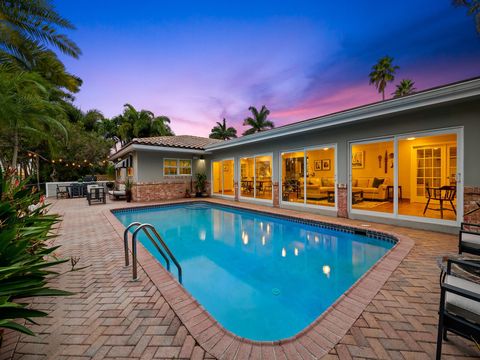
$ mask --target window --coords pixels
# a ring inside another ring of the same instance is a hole
[[[192,164],[191,160],[187,159],[164,159],[164,176],[174,176],[178,175],[185,176],[190,176],[192,173]]]
[[[179,174],[182,175],[191,175],[192,173],[192,165],[191,160],[179,160]]]

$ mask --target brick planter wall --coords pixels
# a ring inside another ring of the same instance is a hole
[[[464,186],[464,214],[472,210],[477,208],[477,204],[480,200],[480,186],[472,187],[474,186]],[[464,216],[464,222],[480,223],[480,210],[479,210],[469,215]]]

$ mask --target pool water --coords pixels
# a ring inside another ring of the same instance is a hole
[[[309,325],[348,289],[395,244],[391,241],[383,240],[336,230],[329,230],[313,224],[305,224],[252,211],[205,203],[192,203],[115,212],[115,216],[126,226],[134,221],[153,224],[183,267],[183,285],[221,325],[236,335],[254,340],[271,341],[287,338],[295,335]],[[138,240],[164,265],[163,260],[145,235],[141,234]],[[172,265],[172,274],[177,277],[176,268]]]

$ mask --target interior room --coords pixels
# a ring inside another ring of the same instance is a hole
[[[398,215],[423,217],[447,220],[456,220],[456,185],[457,163],[457,134],[412,135],[398,138],[398,178],[397,187]],[[394,168],[395,164],[394,143],[393,139],[366,143],[352,144],[351,149],[352,158],[351,169],[352,176],[351,193],[352,209],[390,213],[394,213]]]
[[[227,160],[212,161],[212,190],[213,194],[230,196],[234,196],[234,159],[229,159]]]
[[[262,156],[257,156],[240,159],[240,196],[244,197],[268,200],[272,199],[272,155],[260,155]]]
[[[335,147],[321,147],[303,151],[291,152],[282,154],[282,201],[287,202],[305,203],[307,204],[334,207],[336,202],[335,177]]]

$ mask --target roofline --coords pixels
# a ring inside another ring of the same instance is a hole
[[[114,154],[109,157],[109,160],[114,160],[127,154],[133,151],[142,151],[165,152],[170,152],[183,153],[196,154],[203,155],[211,153],[205,150],[197,149],[193,149],[181,147],[168,147],[156,145],[137,144],[137,143],[130,142]]]
[[[403,97],[391,99],[384,101],[366,105],[293,123],[269,130],[226,141],[223,143],[208,145],[204,148],[209,151],[224,149],[247,144],[305,132],[323,128],[330,127],[376,117],[434,105],[467,98],[480,95],[480,77],[475,78],[430,89]]]

